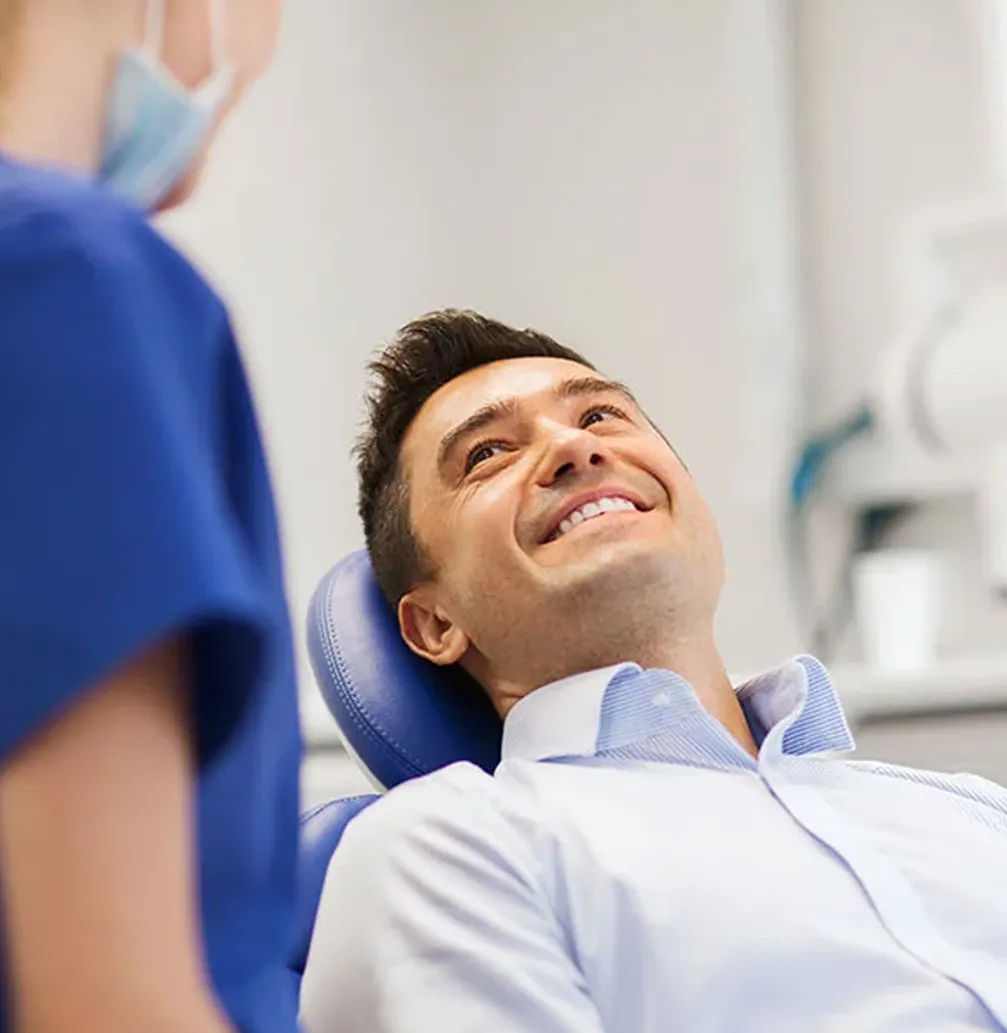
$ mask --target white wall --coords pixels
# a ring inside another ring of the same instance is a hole
[[[808,345],[812,359],[812,416],[826,422],[861,398],[880,348],[900,329],[903,299],[896,261],[897,247],[907,225],[920,215],[968,201],[1002,195],[1002,155],[1007,139],[1001,100],[990,84],[1005,73],[993,48],[994,8],[1002,0],[799,0],[794,5],[797,31],[799,124],[805,276],[808,289]],[[970,501],[961,500],[930,506],[901,531],[895,540],[945,550],[954,576],[947,613],[944,647],[953,652],[1001,651],[1007,641],[1007,607],[993,601],[981,587],[977,525]]]
[[[796,645],[784,588],[778,530],[779,484],[793,433],[799,346],[793,300],[793,255],[787,220],[788,171],[778,154],[789,144],[776,106],[786,69],[775,4],[746,0],[611,3],[604,0],[526,1],[484,6],[484,79],[475,112],[479,227],[485,232],[479,302],[506,319],[539,325],[582,348],[589,357],[638,389],[645,405],[686,457],[720,518],[732,577],[721,613],[721,641],[730,664],[745,666],[774,662]]]
[[[355,513],[355,487],[349,452],[357,427],[366,358],[406,319],[428,309],[466,302],[472,267],[458,172],[461,63],[455,59],[464,4],[325,0],[295,0],[289,3],[277,65],[227,127],[196,203],[166,221],[166,228],[212,273],[231,302],[259,400],[284,526],[291,600],[298,632],[315,582],[333,562],[362,541]]]
[[[365,358],[408,318],[441,305],[471,305],[503,319],[548,330],[632,384],[691,464],[721,519],[732,577],[719,624],[725,657],[736,670],[772,663],[799,646],[784,579],[779,514],[781,482],[801,418],[827,419],[859,395],[871,359],[893,328],[890,246],[900,218],[916,205],[992,186],[995,180],[981,63],[983,21],[990,0],[556,0],[290,0],[279,62],[222,139],[199,203],[170,221],[169,229],[212,271],[232,301],[259,398],[280,499],[297,627],[315,583],[330,563],[360,542],[349,450],[358,418]],[[792,53],[781,22],[787,10],[795,16],[800,183],[789,163],[796,147],[786,103]],[[960,511],[913,530],[924,538],[968,536]],[[805,227],[801,268],[791,215],[799,194]],[[1000,617],[977,605],[983,626],[994,635]],[[808,363],[802,361],[803,330],[808,329]]]
[[[764,141],[780,131],[770,98],[779,87],[772,4],[745,0],[644,0],[616,5],[604,0],[515,0],[505,5],[443,0],[303,0],[290,4],[279,63],[222,140],[200,201],[168,226],[216,276],[233,302],[257,388],[281,500],[294,608],[299,621],[312,587],[328,564],[359,542],[348,453],[356,423],[365,356],[409,317],[444,304],[467,304],[513,322],[537,325],[580,347],[597,363],[638,386],[646,404],[687,456],[722,520],[733,578],[723,611],[722,640],[731,662],[743,666],[773,661],[796,643],[780,574],[775,495],[792,418],[796,338],[788,302],[789,240],[776,229],[786,171]]]
[[[996,150],[985,67],[988,0],[799,0],[794,5],[797,39],[804,237],[814,369],[815,402],[829,417],[858,400],[877,350],[898,330],[895,252],[900,232],[914,215],[997,190]]]
[[[377,0],[291,0],[276,66],[233,120],[215,151],[206,182],[195,204],[166,221],[166,228],[212,273],[231,303],[257,394],[279,500],[302,689],[308,715],[325,720],[308,667],[302,632],[308,601],[318,579],[333,562],[363,542],[355,512],[355,486],[349,452],[357,427],[366,358],[406,319],[431,308],[464,303],[471,297],[474,240],[466,229],[465,178],[460,171],[465,92],[458,87],[472,67],[463,44],[466,4]],[[369,789],[344,755],[329,752],[310,756],[304,767],[303,804]]]

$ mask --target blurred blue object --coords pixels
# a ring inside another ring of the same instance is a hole
[[[330,860],[348,824],[354,817],[377,799],[377,795],[363,795],[330,801],[313,809],[302,816],[300,823],[300,844],[298,864],[298,891],[292,950],[287,964],[298,992],[306,961],[320,898]]]
[[[849,442],[869,431],[874,426],[874,417],[870,407],[864,406],[833,427],[807,440],[800,451],[792,473],[790,488],[790,501],[794,508],[802,507],[817,487],[830,459]]]

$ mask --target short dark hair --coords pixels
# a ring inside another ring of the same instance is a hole
[[[448,309],[425,315],[401,328],[392,343],[369,364],[372,381],[365,399],[366,410],[365,425],[354,449],[359,483],[358,509],[377,582],[392,608],[418,582],[434,573],[412,528],[409,509],[409,486],[400,467],[400,451],[406,432],[424,403],[441,387],[470,370],[498,361],[532,357],[562,358],[595,369],[583,356],[543,333],[529,329],[519,330],[471,311]]]

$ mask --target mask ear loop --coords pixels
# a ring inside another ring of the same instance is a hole
[[[209,0],[209,14],[210,44],[212,72],[220,70],[224,66],[225,52],[225,0]],[[161,58],[162,54],[164,26],[166,17],[166,0],[149,0],[146,15],[144,48],[154,57]]]
[[[149,0],[147,7],[144,41],[144,47],[153,57],[158,58],[162,57],[163,35],[166,15],[165,0]]]
[[[225,38],[226,34],[226,20],[225,16],[226,0],[210,0],[209,20],[212,72],[218,72],[224,67],[226,56]]]

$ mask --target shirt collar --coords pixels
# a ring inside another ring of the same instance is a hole
[[[659,736],[661,721],[689,719],[690,736],[666,736],[661,740],[666,760],[689,762],[702,758],[689,756],[691,740],[703,738],[706,733],[722,739],[724,734],[716,720],[706,715],[689,683],[675,675],[661,680],[660,698],[654,694],[653,679],[636,664],[624,663],[568,677],[537,689],[514,705],[504,721],[502,759],[544,760],[552,758],[596,755],[606,744],[617,740],[622,748]],[[742,683],[735,689],[757,740],[765,750],[795,755],[853,749],[853,740],[834,687],[824,666],[809,655],[799,657]]]
[[[561,756],[592,755],[596,748],[603,700],[610,682],[621,671],[640,671],[641,667],[632,663],[623,663],[574,675],[540,687],[518,701],[508,713],[504,721],[502,748],[502,758],[540,760]]]
[[[766,733],[775,733],[782,753],[796,755],[829,751],[846,752],[854,750],[854,741],[839,699],[826,668],[813,656],[799,655],[791,661],[746,681],[737,687],[736,692],[751,722],[753,718]]]

